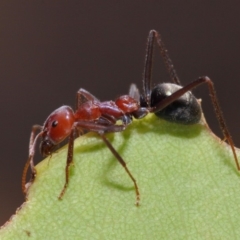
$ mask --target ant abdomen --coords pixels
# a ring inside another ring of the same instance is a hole
[[[194,124],[198,123],[200,121],[201,117],[201,111],[202,113],[201,107],[198,101],[190,91],[188,91],[172,103],[163,109],[157,112],[155,112],[155,115],[159,117],[168,121],[187,125]],[[152,90],[151,95],[151,107],[155,107],[156,105],[157,104],[167,97],[171,95],[178,90],[182,88],[182,87],[176,84],[168,83],[157,84]]]

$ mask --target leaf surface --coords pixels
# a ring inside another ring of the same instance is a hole
[[[191,126],[178,125],[161,120],[150,114],[145,119],[134,121],[124,132],[105,135],[126,162],[129,169],[137,181],[141,196],[140,207],[135,207],[135,191],[131,180],[123,168],[116,160],[104,143],[96,134],[90,133],[75,140],[74,157],[74,164],[71,168],[69,185],[61,202],[58,198],[64,184],[67,147],[66,145],[51,157],[44,160],[37,165],[37,177],[29,190],[28,199],[7,224],[0,229],[0,239],[44,239],[186,239],[237,239],[240,234],[240,217],[238,204],[240,200],[240,177],[235,165],[232,153],[228,145],[213,135],[204,123]]]

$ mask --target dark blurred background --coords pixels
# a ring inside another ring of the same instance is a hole
[[[64,104],[74,105],[76,91],[81,87],[86,89],[102,100],[114,99],[118,95],[127,93],[130,83],[137,83],[141,89],[141,84],[147,35],[150,29],[157,29],[161,34],[183,85],[203,75],[208,75],[214,81],[224,115],[236,145],[240,146],[239,110],[240,70],[239,64],[240,58],[240,26],[239,1],[211,1],[207,0],[197,1],[178,1],[174,0],[160,1],[28,1],[16,1],[6,0],[0,2],[0,110],[1,116],[0,133],[1,137],[0,166],[0,226],[11,216],[24,200],[21,190],[21,174],[28,155],[28,144],[30,131],[33,124],[42,124],[48,115],[55,109]],[[222,136],[211,105],[206,85],[194,90],[196,96],[203,99],[203,107],[208,123],[217,135]],[[156,59],[154,67],[154,82],[170,81],[158,52],[155,53]]]

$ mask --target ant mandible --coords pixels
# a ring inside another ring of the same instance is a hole
[[[65,172],[66,177],[64,186],[59,196],[60,200],[63,196],[69,183],[69,167],[73,161],[73,153],[74,139],[81,131],[91,131],[96,132],[100,136],[112,153],[123,167],[133,182],[135,187],[136,197],[136,205],[139,205],[140,197],[139,189],[135,179],[127,167],[125,162],[105,136],[104,134],[110,132],[117,132],[124,131],[127,126],[132,122],[132,118],[140,119],[148,114],[148,112],[153,112],[157,116],[166,120],[182,124],[195,124],[200,121],[202,113],[201,107],[197,100],[190,91],[194,88],[204,83],[207,83],[216,115],[225,139],[230,144],[238,170],[240,169],[232,138],[226,126],[217,98],[213,83],[208,77],[201,77],[186,86],[182,87],[176,73],[170,58],[158,32],[151,29],[148,38],[143,78],[143,95],[140,95],[135,84],[131,84],[129,95],[125,95],[118,98],[115,102],[111,101],[101,102],[95,97],[84,89],[80,89],[77,93],[77,108],[75,112],[68,106],[62,106],[49,115],[43,126],[34,125],[30,136],[29,153],[29,157],[23,171],[22,186],[23,191],[26,192],[26,174],[30,164],[32,175],[32,182],[36,175],[36,171],[33,159],[35,152],[36,143],[39,137],[42,137],[40,148],[42,155],[47,156],[52,154],[56,148],[58,144],[68,137],[68,151]],[[174,83],[166,83],[158,84],[152,89],[151,77],[154,42],[156,40],[157,44],[171,78]],[[116,125],[117,120],[121,120],[122,124]],[[36,134],[37,129],[41,133]]]

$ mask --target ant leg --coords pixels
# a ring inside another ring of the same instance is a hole
[[[94,122],[82,121],[80,120],[76,122],[75,125],[76,128],[84,129],[88,131],[97,132],[101,131],[105,133],[108,132],[121,132],[125,130],[126,129],[126,125],[115,125],[113,124],[107,125]]]
[[[154,43],[155,38],[158,46],[160,50],[160,53],[163,59],[172,81],[177,84],[180,85],[180,81],[177,75],[171,60],[165,47],[160,35],[156,30],[151,30],[149,33],[147,41],[147,46],[145,60],[143,78],[143,87],[144,99],[148,107],[149,105],[150,107],[151,92],[152,86],[151,88],[152,82],[152,67],[153,63]]]
[[[212,101],[213,107],[214,107],[217,118],[222,132],[225,139],[226,139],[230,146],[232,150],[233,156],[234,154],[234,158],[237,168],[237,170],[240,171],[240,168],[234,145],[234,143],[231,136],[224,119],[223,114],[220,107],[217,97],[215,89],[213,83],[209,78],[205,77],[205,80],[208,85],[209,90]]]
[[[64,195],[68,185],[69,181],[69,168],[70,166],[73,162],[73,151],[74,143],[74,139],[75,127],[71,132],[69,138],[68,149],[67,160],[65,170],[65,183],[63,188],[58,198],[60,200],[62,199],[63,195]]]
[[[240,167],[236,153],[234,146],[234,144],[231,136],[228,130],[219,104],[218,101],[215,89],[213,83],[209,77],[203,76],[205,77],[201,77],[187,85],[175,92],[171,95],[167,97],[157,104],[154,108],[150,109],[150,112],[157,112],[168,106],[170,104],[176,100],[188,91],[189,91],[198,86],[204,83],[206,83],[208,86],[212,102],[215,112],[217,118],[222,132],[224,137],[228,142],[231,148],[238,171],[240,171]]]
[[[118,161],[123,167],[133,182],[134,184],[136,195],[136,205],[139,206],[140,199],[140,195],[139,190],[137,183],[135,179],[128,168],[127,167],[127,166],[124,160],[123,159],[108,140],[103,134],[99,132],[99,134],[102,139],[105,143],[109,149],[116,158]]]
[[[110,126],[102,125],[98,124],[94,122],[80,121],[79,121],[75,123],[73,129],[70,134],[69,137],[68,149],[67,160],[65,170],[65,183],[63,188],[58,198],[60,200],[61,200],[65,193],[69,182],[69,169],[70,165],[73,163],[73,155],[74,139],[76,132],[77,134],[78,129],[85,129],[89,131],[97,132],[101,131],[102,132],[119,132],[124,130],[126,126],[122,125],[108,125]]]
[[[38,130],[42,130],[42,126],[38,125],[34,125],[32,128],[31,135],[30,133],[29,150],[29,156],[27,161],[24,167],[22,177],[22,189],[23,193],[26,193],[27,189],[26,188],[26,177],[29,166],[31,167],[32,174],[31,179],[31,181],[32,183],[36,175],[36,172],[34,164],[33,159],[35,153],[35,149],[36,141],[38,138],[42,133],[41,131],[36,137],[36,131]]]
[[[151,30],[149,34],[150,35],[152,34],[156,40],[158,46],[162,57],[171,79],[175,84],[180,85],[180,81],[175,70],[172,62],[168,54],[168,51],[165,46],[163,42],[159,33],[155,30]]]
[[[155,36],[155,31],[153,30],[151,31],[150,32],[147,41],[147,45],[146,52],[144,68],[143,77],[143,96],[147,106],[150,106],[151,95],[151,91],[152,87],[151,88],[152,82],[152,70],[153,56],[154,40]]]

